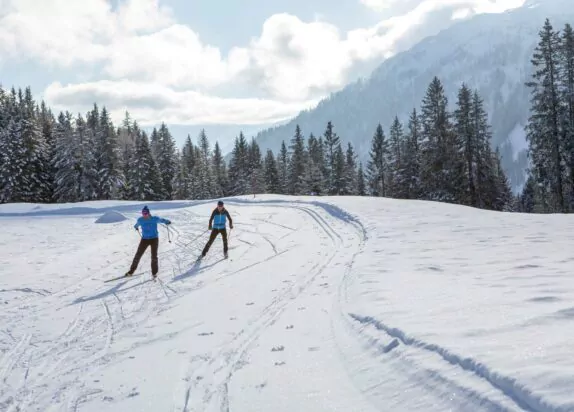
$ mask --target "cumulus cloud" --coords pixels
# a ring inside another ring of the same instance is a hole
[[[114,81],[104,80],[90,83],[62,85],[58,82],[51,83],[45,91],[45,98],[57,109],[83,112],[95,102],[107,108],[114,119],[122,119],[127,110],[142,125],[155,124],[161,121],[177,124],[222,124],[226,123],[239,124],[259,124],[285,120],[290,118],[303,108],[315,106],[318,102],[313,100],[302,102],[288,103],[272,100],[249,98],[244,99],[222,98],[204,95],[194,90],[179,91],[162,85],[124,80]]]
[[[295,16],[284,13],[271,16],[266,20],[260,32],[249,44],[239,45],[223,55],[216,45],[206,44],[192,28],[178,23],[172,11],[158,0],[119,0],[119,5],[113,9],[110,0],[85,0],[71,2],[67,0],[0,0],[0,65],[4,59],[34,59],[46,65],[83,70],[98,67],[99,78],[92,78],[88,83],[64,86],[55,82],[45,92],[46,101],[68,108],[97,101],[124,110],[137,111],[150,123],[170,119],[178,123],[188,123],[193,121],[233,123],[280,120],[293,115],[330,92],[344,86],[349,80],[349,75],[358,64],[388,57],[397,52],[399,44],[433,12],[448,7],[453,8],[453,18],[460,18],[471,13],[498,12],[521,5],[525,0],[409,0],[408,5],[415,4],[409,11],[386,19],[371,27],[342,32],[336,26],[323,21],[305,22]],[[225,99],[209,96],[219,90],[233,90],[235,83],[242,83],[262,99]],[[374,11],[407,4],[402,0],[359,0]]]

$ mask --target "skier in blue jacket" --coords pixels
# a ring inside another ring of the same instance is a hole
[[[159,236],[157,227],[158,223],[163,223],[167,225],[171,224],[171,221],[157,216],[152,216],[148,207],[145,205],[141,212],[142,216],[138,218],[134,227],[138,232],[140,227],[142,228],[141,239],[130,268],[126,275],[127,276],[133,275],[138,265],[141,258],[148,246],[151,246],[151,264],[152,276],[156,278],[158,270],[158,256]]]
[[[226,225],[226,218],[229,219],[229,225],[230,229],[233,229],[233,222],[229,212],[225,209],[223,201],[219,201],[216,209],[214,209],[210,217],[208,229],[212,231],[209,239],[202,252],[201,258],[205,257],[211,246],[218,234],[222,234],[224,258],[228,258],[228,247]]]

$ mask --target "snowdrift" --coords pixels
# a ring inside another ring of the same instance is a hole
[[[116,211],[107,211],[94,222],[96,223],[107,224],[121,222],[127,220],[127,218],[122,214]]]

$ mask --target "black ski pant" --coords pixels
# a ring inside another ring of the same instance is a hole
[[[159,238],[147,239],[142,238],[140,242],[128,273],[133,274],[136,270],[142,256],[146,250],[148,246],[151,246],[151,265],[152,275],[156,275],[158,271],[158,252]]]
[[[209,239],[202,252],[202,256],[206,256],[206,255],[217,236],[219,234],[223,235],[222,236],[223,242],[223,249],[224,253],[227,253],[228,249],[227,234],[225,227],[224,229],[212,229],[212,231]]]

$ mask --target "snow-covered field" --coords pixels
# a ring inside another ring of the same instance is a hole
[[[230,259],[222,260],[222,238],[218,238],[207,256],[199,265],[194,262],[208,238],[207,221],[215,202],[147,202],[153,214],[173,220],[169,243],[166,228],[160,227],[159,282],[151,281],[148,249],[134,279],[103,282],[127,271],[140,238],[132,227],[144,202],[91,202],[67,205],[1,205],[0,214],[0,411],[246,411],[313,411],[574,411],[574,216],[503,214],[444,204],[368,198],[293,198],[274,195],[225,199],[235,225],[230,236]]]

